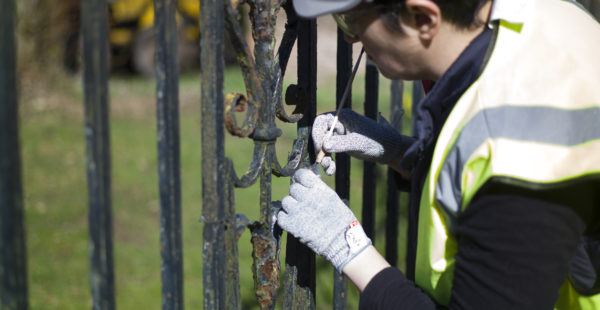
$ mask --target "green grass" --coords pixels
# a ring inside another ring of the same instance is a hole
[[[89,278],[87,198],[82,95],[80,77],[60,76],[40,83],[24,80],[21,87],[21,139],[24,195],[26,214],[29,296],[31,309],[87,309],[91,307]],[[158,193],[154,81],[135,78],[115,77],[110,82],[111,100],[112,205],[117,309],[159,309],[161,304],[159,229],[159,202]],[[181,109],[180,118],[182,181],[182,216],[185,308],[199,310],[203,306],[202,283],[202,225],[199,220],[202,209],[201,147],[200,82],[195,75],[181,77],[180,89]],[[246,230],[239,242],[239,262],[244,309],[258,308],[253,293],[250,234]],[[253,145],[251,140],[227,136],[225,153],[234,161],[237,174],[241,176],[249,164]],[[329,309],[332,297],[332,269],[326,261],[318,257],[317,302],[320,309]],[[235,190],[236,210],[254,220],[258,219],[258,184],[248,188]],[[277,126],[283,129],[285,135],[277,141],[278,158],[282,164],[291,148],[296,128],[296,124],[284,124],[278,121]],[[351,208],[360,215],[361,170],[362,163],[353,160]],[[323,112],[333,108],[332,81],[319,84],[318,99]],[[226,91],[244,92],[243,82],[236,70],[228,70],[226,81]],[[289,178],[273,178],[273,200],[279,200],[287,194]],[[389,84],[381,81],[380,110],[388,111]],[[384,221],[384,186],[378,192],[378,224]],[[358,308],[358,291],[350,284],[350,308]],[[355,109],[362,111],[360,86],[355,86]],[[378,225],[377,246],[382,250],[383,225]],[[363,82],[362,77],[358,77],[355,85]],[[327,182],[333,183],[333,177],[326,177]],[[285,250],[280,260],[283,266]],[[379,176],[386,173],[381,167]]]

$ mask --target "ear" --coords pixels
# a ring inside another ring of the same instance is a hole
[[[406,6],[408,14],[418,32],[419,37],[423,40],[431,40],[437,33],[440,27],[441,19],[441,11],[438,5],[431,0],[406,0]]]

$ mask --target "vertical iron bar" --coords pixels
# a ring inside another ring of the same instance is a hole
[[[261,309],[274,309],[276,304],[277,292],[279,280],[279,272],[280,266],[277,257],[278,237],[274,231],[275,223],[272,214],[273,210],[271,204],[272,193],[271,189],[272,181],[271,166],[275,153],[273,142],[262,146],[267,148],[267,154],[261,170],[260,181],[260,224],[251,228],[252,232],[252,242],[254,246],[254,251],[255,261],[253,266],[256,280],[255,279],[256,294]],[[275,114],[271,113],[271,117]]]
[[[201,30],[200,43],[202,52],[200,57],[201,61],[202,153],[202,179],[203,201],[202,213],[204,222],[203,239],[203,274],[204,296],[204,309],[226,309],[226,280],[224,276],[226,272],[226,255],[224,224],[226,201],[227,197],[224,149],[223,112],[223,77],[224,63],[223,59],[224,27],[224,9],[223,0],[200,0]]]
[[[280,66],[273,66],[274,50],[274,37],[276,17],[272,1],[257,1],[253,9],[254,37],[254,51],[256,66],[256,73],[260,78],[260,88],[255,90],[259,98],[264,98],[259,111],[254,137],[255,149],[266,150],[260,173],[260,221],[251,225],[253,252],[253,270],[255,282],[255,292],[261,309],[275,309],[277,293],[279,286],[280,264],[278,258],[279,236],[275,230],[274,213],[272,206],[272,166],[275,155],[274,143],[279,134],[267,135],[262,138],[257,139],[261,132],[275,132],[280,131],[275,124],[275,102],[271,101],[276,84],[275,77],[280,70]]]
[[[24,222],[19,137],[16,63],[15,16],[16,12],[14,0],[0,0],[0,44],[0,95],[0,147],[0,309],[28,309],[25,235]]]
[[[399,212],[398,208],[399,198],[399,193],[396,182],[396,173],[393,169],[389,168],[387,170],[387,187],[386,218],[385,259],[393,266],[397,266],[398,262],[398,238]],[[390,106],[391,110],[391,124],[400,132],[402,132],[402,123],[403,109],[402,104],[403,84],[401,80],[394,80],[391,84],[391,102]]]
[[[375,244],[375,225],[376,185],[376,164],[372,162],[364,161],[363,186],[362,215],[362,224],[366,234]],[[374,63],[368,60],[366,64],[365,91],[365,103],[364,108],[365,112],[365,116],[377,121],[378,107],[378,85],[379,80],[377,67]]]
[[[225,266],[226,274],[220,276],[225,277],[225,309],[241,309],[241,304],[240,283],[238,261],[239,257],[238,252],[238,242],[239,236],[237,231],[238,229],[235,212],[233,175],[235,172],[233,169],[233,164],[230,159],[226,158],[225,161],[226,162],[224,171],[225,177],[225,197],[227,197],[227,203],[225,206],[224,235],[225,245]]]
[[[156,90],[157,110],[157,137],[160,204],[160,222],[162,301],[162,310],[183,310],[183,259],[181,233],[181,205],[180,154],[178,92],[177,25],[175,19],[177,3],[173,0],[154,0],[155,22],[156,70],[157,86]]]
[[[408,219],[407,238],[406,259],[406,277],[414,281],[415,272],[416,242],[418,233],[418,229],[417,225],[418,221],[418,209],[414,208],[410,202],[407,215]],[[423,86],[422,81],[413,81],[411,94],[412,104],[411,134],[415,136],[417,131],[415,118],[417,114],[417,108],[424,95]],[[411,199],[416,199],[415,197],[411,197]]]
[[[315,257],[313,252],[288,233],[286,251],[286,262],[284,280],[283,309],[315,309],[315,289],[316,285],[315,274]],[[298,22],[298,67],[298,86],[306,92],[307,103],[303,118],[298,123],[298,137],[310,136],[311,127],[316,114],[316,84],[317,56],[316,52],[317,36],[317,29],[316,20],[312,19],[308,20],[303,19]],[[308,167],[315,158],[312,140],[308,148],[308,152],[304,154],[301,166]]]
[[[111,173],[109,131],[108,86],[108,70],[109,66],[108,55],[108,30],[105,0],[83,0],[82,5],[82,22],[84,78],[86,157],[89,203],[89,215],[91,278],[93,309],[115,309],[113,256],[111,206]]]
[[[352,109],[352,95],[350,89],[345,102],[341,102],[342,97],[349,79],[352,73],[352,45],[344,40],[344,34],[342,30],[338,28],[337,41],[337,66],[336,89],[336,109],[341,105],[348,109]],[[350,159],[348,155],[344,153],[335,154],[336,167],[335,184],[336,191],[340,198],[349,205],[350,195]],[[333,308],[336,310],[347,309],[347,299],[348,281],[345,276],[334,269],[334,291]]]
[[[238,243],[239,235],[237,235],[238,226],[236,221],[235,206],[234,197],[235,199],[234,187],[232,174],[234,174],[233,163],[228,157],[224,160],[226,162],[224,171],[225,177],[224,183],[225,191],[225,197],[227,197],[225,208],[225,216],[226,220],[223,221],[224,228],[225,250],[225,269],[226,273],[220,276],[225,278],[225,309],[241,309],[240,280],[240,273],[238,265]]]

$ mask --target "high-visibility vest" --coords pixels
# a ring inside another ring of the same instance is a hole
[[[457,244],[452,232],[452,225],[458,215],[465,210],[483,184],[494,176],[523,187],[553,185],[586,177],[600,177],[600,26],[592,17],[571,2],[559,0],[494,0],[490,24],[495,25],[495,45],[480,76],[459,99],[445,123],[436,143],[431,165],[420,202],[415,282],[440,304],[448,305],[450,298]],[[556,309],[600,309],[600,294],[589,296],[580,295],[567,280],[561,289]]]

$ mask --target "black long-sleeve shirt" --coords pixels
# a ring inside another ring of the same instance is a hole
[[[449,309],[552,309],[558,297],[558,290],[567,278],[572,256],[579,242],[586,226],[580,215],[572,208],[540,199],[508,194],[488,194],[477,197],[459,217],[456,225],[457,253]],[[361,295],[360,309],[431,309],[442,308],[396,268],[391,267],[384,270],[374,277]]]

